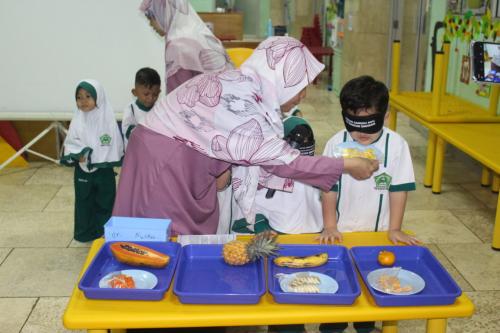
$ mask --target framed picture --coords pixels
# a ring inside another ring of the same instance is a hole
[[[462,58],[461,70],[460,81],[461,82],[465,84],[469,84],[471,70],[470,61],[470,57],[465,55],[463,55]]]
[[[447,9],[453,14],[462,14],[462,1],[464,0],[448,0],[447,3]]]
[[[462,13],[466,13],[466,12],[470,11],[475,15],[484,15],[486,12],[487,7],[489,3],[489,0],[463,0],[462,7]]]

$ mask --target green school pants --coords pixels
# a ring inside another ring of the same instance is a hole
[[[91,173],[85,172],[76,164],[74,177],[75,197],[75,212],[74,239],[81,242],[85,242],[93,240],[103,236],[104,232],[104,225],[111,216],[116,193],[116,185],[115,174],[113,168],[100,168]]]

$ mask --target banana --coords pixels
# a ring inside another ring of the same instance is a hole
[[[314,267],[320,266],[324,264],[328,261],[328,255],[325,251],[325,253],[321,253],[314,255],[300,257],[298,256],[279,256],[274,259],[274,264],[278,266],[285,267],[299,268]]]

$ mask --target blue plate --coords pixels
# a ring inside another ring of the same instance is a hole
[[[413,272],[403,269],[391,268],[381,268],[383,269],[378,269],[371,272],[367,275],[367,280],[369,284],[372,288],[376,290],[387,294],[396,295],[411,295],[416,294],[422,291],[425,287],[425,281],[417,274]],[[394,276],[396,274],[400,282],[400,286],[404,288],[407,286],[411,287],[411,291],[404,291],[398,292],[394,290],[390,289],[384,289],[379,283],[379,278],[384,275],[387,276]]]
[[[319,273],[313,272],[299,272],[291,274],[283,274],[281,275],[277,274],[279,281],[281,289],[285,292],[292,292],[297,293],[290,285],[292,281],[296,278],[307,276],[315,276],[319,278],[320,282],[318,285],[319,289],[319,293],[328,293],[333,294],[337,292],[339,288],[338,283],[331,277],[327,275]]]

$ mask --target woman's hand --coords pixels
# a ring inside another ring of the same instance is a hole
[[[343,241],[342,235],[338,230],[336,227],[325,227],[322,232],[321,235],[316,238],[317,241],[318,239],[320,244],[330,244],[328,243],[334,244],[335,242],[336,241],[340,243]]]
[[[416,237],[412,236],[409,235],[400,230],[389,230],[388,233],[388,237],[390,241],[394,244],[398,244],[398,242],[410,245],[416,245],[420,244],[420,242]]]
[[[344,158],[344,170],[348,173],[354,178],[358,180],[363,180],[369,178],[379,167],[379,160],[374,160],[363,158],[356,157],[354,158]]]
[[[81,156],[79,159],[79,162],[82,163],[86,161],[86,157],[85,156]]]

